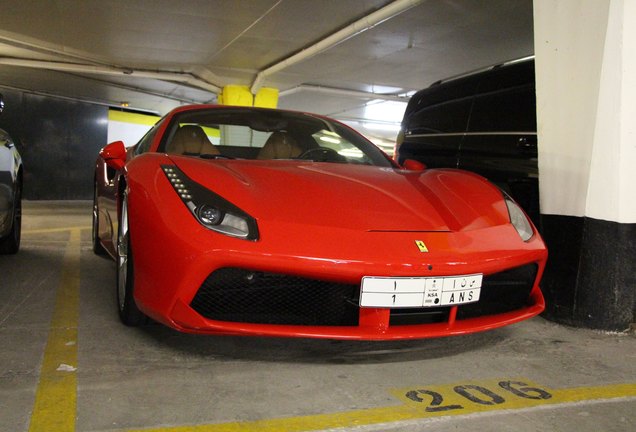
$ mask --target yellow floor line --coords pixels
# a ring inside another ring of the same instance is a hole
[[[21,234],[41,234],[61,232],[65,232],[77,230],[79,231],[92,229],[92,226],[75,226],[71,227],[50,228],[34,229],[23,229]]]
[[[76,378],[77,358],[77,330],[79,315],[80,255],[80,227],[65,229],[70,231],[70,238],[65,252],[60,283],[57,291],[55,305],[48,338],[46,346],[29,429],[30,432],[73,432],[75,428],[77,384]]]
[[[393,393],[405,403],[400,405],[334,413],[264,420],[257,421],[141,429],[129,429],[125,432],[246,432],[250,431],[269,432],[300,432],[339,428],[347,428],[445,416],[457,416],[497,410],[524,410],[529,408],[550,405],[566,405],[588,401],[606,401],[614,399],[636,398],[636,383],[564,389],[550,389],[536,385],[524,379],[510,380],[484,381],[443,386],[421,387],[394,390]],[[501,389],[499,382],[512,382],[517,394]],[[443,398],[433,403],[432,393]],[[458,388],[468,394],[469,398],[457,393]],[[413,398],[409,400],[407,393]]]
[[[636,398],[636,383],[630,383],[590,387],[551,389],[521,378],[510,380],[488,380],[437,386],[421,386],[391,390],[396,399],[402,402],[397,405],[332,413],[283,418],[267,419],[257,421],[126,430],[126,432],[244,432],[249,431],[272,432],[301,432],[346,427],[351,427],[423,419],[433,417],[462,415],[490,411],[524,409],[549,405],[564,405],[588,401],[602,401],[627,398]],[[65,253],[60,284],[56,296],[56,301],[46,347],[29,430],[31,432],[75,432],[77,386],[77,349],[79,310],[80,264],[80,231],[91,227],[78,226],[65,228],[29,231],[34,233],[70,231],[70,238]]]

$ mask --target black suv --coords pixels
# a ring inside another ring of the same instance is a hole
[[[424,163],[429,168],[446,167],[459,168],[475,172],[489,179],[507,192],[524,208],[535,224],[539,227],[539,201],[537,151],[535,77],[533,58],[500,65],[475,73],[434,83],[430,87],[416,93],[410,100],[406,109],[394,157],[401,164],[407,159],[414,159]]]

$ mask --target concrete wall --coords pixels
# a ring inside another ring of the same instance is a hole
[[[12,136],[23,159],[24,169],[24,198],[34,200],[59,200],[92,199],[94,164],[99,150],[107,143],[108,108],[103,106],[31,94],[0,88],[5,100],[5,111],[0,117],[0,127],[6,130]]]
[[[547,302],[546,317],[579,326],[611,330],[625,330],[635,321],[636,297],[636,174],[636,33],[633,24],[636,20],[636,2],[629,0],[535,0],[534,7],[538,138],[539,142],[539,172],[543,236],[548,246],[550,255],[542,286]]]

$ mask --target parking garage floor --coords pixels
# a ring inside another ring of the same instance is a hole
[[[352,430],[359,431],[446,431],[463,430],[506,431],[636,431],[636,338],[634,333],[617,334],[565,327],[538,318],[491,332],[451,338],[396,342],[363,342],[184,335],[156,324],[132,329],[119,324],[115,302],[115,263],[92,253],[90,202],[25,202],[22,247],[17,256],[0,256],[0,431],[155,431],[159,432]]]

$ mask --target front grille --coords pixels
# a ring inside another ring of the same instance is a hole
[[[190,304],[193,309],[206,318],[223,321],[263,324],[310,325],[331,326],[358,326],[358,306],[359,286],[331,282],[286,275],[258,272],[235,268],[223,268],[212,273],[204,282]]]
[[[209,319],[222,321],[263,324],[336,326],[357,326],[359,314],[359,285],[342,284],[281,274],[266,273],[234,268],[223,268],[212,273],[203,283],[190,305],[199,314]],[[537,264],[530,264],[484,277],[479,301],[458,307],[457,316],[458,320],[514,311],[529,306],[529,298],[538,269]],[[391,309],[390,316],[390,326],[428,324],[448,321],[450,307]]]
[[[458,307],[457,319],[463,319],[508,312],[524,308],[530,305],[529,302],[530,293],[533,287],[538,268],[535,263],[526,265],[491,275],[484,276],[481,289],[480,300],[477,302]]]
[[[480,299],[478,302],[458,306],[456,320],[464,319],[503,313],[521,309],[529,305],[529,298],[534,282],[538,268],[536,264],[531,264],[483,277]],[[448,320],[450,307],[423,308],[391,309],[390,325],[412,325],[444,322]]]

